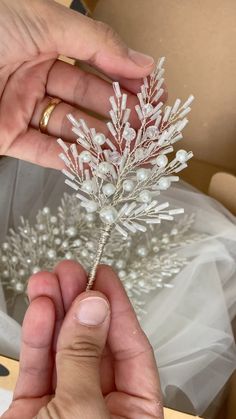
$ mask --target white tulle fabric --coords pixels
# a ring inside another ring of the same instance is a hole
[[[195,213],[196,219],[194,227],[196,231],[208,235],[200,242],[183,246],[176,250],[183,256],[191,258],[191,262],[176,276],[173,289],[158,289],[146,297],[146,313],[142,320],[142,325],[153,346],[158,364],[165,401],[170,407],[185,410],[185,407],[200,416],[220,391],[234,370],[236,363],[236,351],[231,323],[236,314],[236,220],[228,211],[215,201],[185,184],[179,184],[163,194],[170,201],[172,206],[184,207],[187,214]],[[3,241],[9,226],[16,228],[20,214],[33,220],[38,209],[45,205],[56,208],[65,189],[63,177],[56,172],[11,159],[1,159],[0,164],[1,189],[0,193],[1,241]],[[20,343],[20,326],[7,315],[3,295],[0,289],[0,352],[9,356],[18,357]]]

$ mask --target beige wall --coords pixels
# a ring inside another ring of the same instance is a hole
[[[163,55],[167,58],[166,71],[170,102],[179,96],[185,99],[191,92],[197,97],[192,112],[190,125],[186,130],[185,143],[192,148],[197,159],[207,161],[213,164],[236,170],[236,84],[235,80],[236,70],[236,4],[235,0],[111,0],[99,0],[94,16],[112,25],[122,36],[129,45],[152,55],[156,58]]]

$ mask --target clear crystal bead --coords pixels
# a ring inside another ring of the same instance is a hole
[[[149,126],[146,131],[146,134],[147,138],[153,139],[157,137],[158,135],[158,130],[157,126],[153,125],[154,126]]]
[[[121,159],[121,156],[119,152],[117,151],[113,151],[112,153],[111,151],[109,157],[111,162],[117,164],[119,164]]]
[[[146,117],[151,115],[153,110],[153,108],[152,104],[148,103],[146,104],[142,107],[143,116],[144,115]]]
[[[131,141],[135,139],[136,135],[136,131],[132,128],[126,128],[123,133],[123,138],[128,141]]]

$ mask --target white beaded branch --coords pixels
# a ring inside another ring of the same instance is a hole
[[[93,128],[89,129],[83,118],[78,121],[71,115],[67,115],[73,126],[72,130],[77,136],[77,143],[84,151],[79,151],[76,144],[68,145],[60,139],[57,140],[63,151],[59,156],[65,164],[66,168],[62,170],[66,178],[65,183],[76,191],[76,196],[88,213],[97,212],[103,224],[98,245],[96,257],[89,276],[87,290],[92,287],[98,265],[101,259],[104,248],[114,228],[125,237],[138,231],[145,232],[149,224],[159,224],[163,220],[173,220],[175,215],[185,212],[182,208],[174,209],[169,209],[169,202],[160,202],[157,198],[161,191],[169,188],[171,183],[179,180],[178,173],[187,166],[187,162],[193,154],[184,150],[177,151],[175,157],[169,160],[167,155],[173,152],[173,144],[182,139],[182,131],[188,122],[186,116],[191,110],[190,106],[194,98],[192,94],[182,106],[180,98],[176,100],[173,106],[165,106],[159,101],[163,94],[164,57],[162,57],[151,75],[145,79],[140,91],[137,95],[139,104],[134,107],[140,121],[140,128],[136,130],[130,126],[129,119],[131,111],[126,105],[127,101],[127,94],[121,92],[119,83],[113,82],[115,96],[109,97],[112,108],[110,112],[111,121],[107,123],[111,139]]]

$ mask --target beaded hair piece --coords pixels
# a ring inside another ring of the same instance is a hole
[[[43,270],[52,270],[61,259],[76,260],[88,271],[96,257],[97,245],[97,240],[100,230],[100,217],[94,213],[87,213],[81,206],[74,194],[64,194],[60,204],[56,211],[52,212],[49,207],[44,207],[38,211],[35,222],[31,223],[22,217],[19,225],[16,230],[10,229],[5,241],[0,248],[0,281],[4,288],[8,309],[12,310],[18,297],[28,305],[27,290],[28,279],[33,274]],[[171,291],[175,284],[175,279],[191,261],[191,257],[187,256],[183,257],[181,250],[184,246],[199,242],[207,236],[194,232],[195,214],[187,214],[180,217],[172,223],[156,224],[150,226],[145,236],[141,231],[122,239],[119,232],[115,229],[111,232],[111,237],[104,250],[101,262],[113,267],[119,276],[138,316],[142,317],[146,310],[146,300],[152,292]]]
[[[164,56],[158,62],[156,68],[149,77],[144,78],[140,93],[137,94],[139,104],[134,107],[140,122],[140,127],[136,131],[130,124],[129,119],[131,111],[127,106],[127,93],[122,93],[118,82],[113,82],[114,96],[110,97],[111,108],[110,115],[111,119],[107,124],[109,136],[88,127],[83,119],[77,121],[72,115],[68,115],[73,131],[77,136],[77,144],[67,145],[61,138],[57,141],[64,151],[59,155],[66,167],[62,171],[66,177],[65,183],[76,191],[76,196],[87,213],[96,213],[101,221],[100,237],[95,258],[90,272],[87,289],[92,287],[95,277],[97,267],[101,260],[104,248],[108,241],[114,229],[125,238],[137,232],[146,232],[151,225],[160,223],[164,220],[172,221],[175,215],[183,213],[183,208],[169,209],[169,202],[163,202],[161,198],[161,191],[168,189],[172,182],[177,182],[179,178],[178,173],[187,166],[187,162],[193,154],[184,150],[178,150],[173,158],[168,156],[174,151],[173,145],[182,138],[182,131],[188,122],[187,115],[191,110],[190,106],[194,98],[192,94],[181,106],[181,100],[177,99],[173,106],[165,106],[160,100],[163,94],[164,71],[163,66]]]

